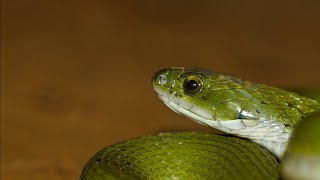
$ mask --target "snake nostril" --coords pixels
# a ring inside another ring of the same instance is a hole
[[[159,78],[159,84],[162,85],[166,84],[167,82],[167,76],[165,75],[160,75]]]

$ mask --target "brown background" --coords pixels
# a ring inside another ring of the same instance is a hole
[[[153,1],[83,1],[6,0],[2,2],[1,45],[1,179],[77,179],[85,162],[98,150],[107,145],[130,138],[166,131],[189,130],[197,130],[205,128],[172,112],[161,103],[153,92],[150,81],[153,72],[167,66],[194,66],[234,75],[251,80],[278,86],[318,87],[320,83],[319,76],[320,54],[320,1],[290,1],[286,2],[254,1],[181,1],[175,0]]]

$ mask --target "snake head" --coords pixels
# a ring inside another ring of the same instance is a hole
[[[215,73],[200,69],[184,68],[168,68],[155,73],[152,80],[154,89],[162,101],[170,108],[176,112],[185,116],[199,123],[212,127],[221,131],[250,139],[262,145],[279,157],[282,155],[295,123],[303,119],[305,115],[319,109],[319,104],[315,101],[281,89],[247,81],[231,76]]]
[[[161,100],[170,108],[176,112],[183,115],[188,117],[202,124],[206,124],[200,120],[215,120],[215,109],[210,102],[205,99],[208,93],[208,88],[210,85],[208,81],[209,77],[208,78],[209,72],[207,75],[206,71],[194,69],[178,68],[170,68],[161,70],[155,73],[153,77],[153,84],[155,92],[156,92]]]
[[[209,125],[213,121],[221,121],[237,119],[240,117],[250,117],[256,119],[256,112],[242,112],[241,103],[232,100],[237,99],[237,94],[242,94],[242,98],[250,99],[252,96],[248,93],[244,91],[239,91],[235,92],[234,89],[242,89],[242,80],[229,76],[213,73],[202,69],[186,68],[167,68],[169,69],[164,69],[155,73],[153,77],[153,85],[155,91],[163,102],[170,108],[176,112],[192,119],[202,124]]]

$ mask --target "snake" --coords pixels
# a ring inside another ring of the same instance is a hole
[[[320,103],[316,100],[283,89],[245,80],[229,75],[221,74],[198,68],[172,67],[155,72],[152,78],[153,89],[164,104],[175,112],[192,120],[216,130],[211,132],[169,132],[146,136],[121,142],[104,148],[91,157],[84,166],[79,180],[126,179],[320,179],[320,134]]]

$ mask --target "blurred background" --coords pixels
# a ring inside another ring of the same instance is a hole
[[[163,105],[152,90],[151,79],[152,73],[164,67],[177,66],[199,67],[267,84],[282,87],[316,88],[320,86],[319,74],[320,56],[320,1],[232,1],[218,0],[196,1],[169,0],[155,1],[103,1],[99,0],[85,1],[3,0],[1,9],[1,179],[78,179],[84,164],[95,152],[108,145],[131,138],[166,131],[209,130],[204,127],[174,113]]]

